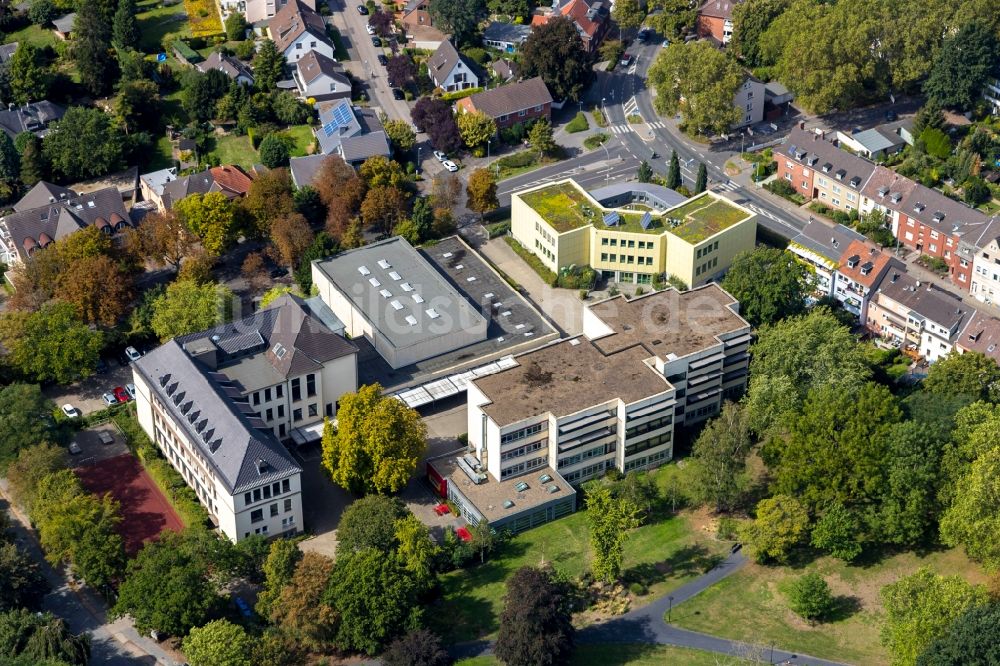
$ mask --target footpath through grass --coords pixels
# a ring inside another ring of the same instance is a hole
[[[442,602],[430,613],[437,630],[449,643],[462,642],[496,634],[507,579],[519,567],[550,565],[556,570],[572,578],[577,578],[587,570],[591,557],[586,511],[580,510],[575,514],[528,531],[513,538],[493,559],[482,565],[451,572],[442,577]],[[712,568],[729,548],[696,529],[690,515],[653,514],[646,524],[631,533],[625,548],[623,579],[628,582],[638,582],[649,590],[636,600],[633,607],[647,603]],[[664,476],[672,465],[653,473],[654,478]]]
[[[952,549],[921,555],[906,553],[891,556],[875,562],[852,567],[832,558],[824,557],[801,567],[765,567],[752,564],[684,603],[673,608],[672,623],[685,628],[760,645],[774,645],[785,650],[796,651],[822,658],[860,664],[889,664],[889,654],[879,643],[882,609],[878,594],[882,587],[925,566],[944,575],[958,574],[973,582],[983,582],[984,573],[960,551]],[[820,572],[840,601],[840,609],[831,621],[811,626],[789,610],[785,591],[795,578],[812,571]]]
[[[569,663],[573,666],[663,666],[669,665],[684,666],[725,666],[746,663],[750,663],[742,660],[699,650],[660,645],[618,644],[604,644],[600,645],[578,645]],[[455,666],[501,666],[502,662],[492,656],[484,656],[458,661]]]

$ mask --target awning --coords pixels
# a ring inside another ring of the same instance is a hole
[[[324,428],[324,422],[320,421],[310,425],[292,429],[290,435],[293,442],[298,446],[322,440]]]

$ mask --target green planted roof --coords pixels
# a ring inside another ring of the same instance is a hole
[[[750,217],[745,211],[721,198],[715,198],[703,193],[703,195],[665,213],[664,216],[667,220],[667,225],[671,226],[670,220],[681,220],[680,224],[672,228],[670,232],[691,244],[698,243],[731,226]]]
[[[579,189],[569,182],[555,184],[520,195],[521,199],[533,209],[551,226],[560,233],[583,227],[594,221],[601,221],[603,213],[600,207],[594,205]]]

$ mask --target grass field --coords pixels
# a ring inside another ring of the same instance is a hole
[[[4,43],[18,42],[20,44],[29,43],[39,48],[47,46],[55,47],[59,40],[55,35],[51,29],[45,28],[32,24],[20,30],[11,33],[4,36]]]
[[[166,136],[162,136],[157,139],[154,150],[151,155],[148,163],[146,167],[149,171],[154,171],[174,166],[174,162],[172,152],[172,146],[170,141]]]
[[[169,35],[175,38],[184,37],[191,37],[186,14],[182,3],[169,6],[162,6],[157,1],[148,1],[138,3],[139,12],[137,16],[141,34],[140,49],[145,53],[156,53],[162,51],[164,38]]]
[[[460,642],[494,634],[498,628],[498,616],[502,606],[505,580],[519,567],[550,564],[558,571],[575,578],[586,572],[590,559],[589,531],[584,510],[573,515],[522,533],[506,544],[501,554],[483,565],[449,573],[442,577],[443,601],[432,614],[438,625],[437,630],[450,642]],[[648,524],[633,531],[625,547],[623,578],[627,581],[641,581],[650,591],[636,602],[642,605],[710,569],[728,548],[697,530],[691,516],[683,514],[675,517],[652,517]],[[653,473],[659,484],[667,476],[672,465]]]
[[[749,662],[697,650],[659,645],[609,644],[605,645],[579,645],[569,663],[574,666],[726,666]],[[501,666],[501,662],[491,655],[458,661],[455,666]]]
[[[215,145],[206,157],[210,160],[217,157],[219,164],[234,164],[248,169],[258,160],[258,152],[253,149],[249,137],[245,135],[234,135],[215,137]]]
[[[315,140],[312,130],[311,125],[295,125],[288,128],[282,132],[286,134],[295,142],[290,152],[290,157],[298,157],[307,155]]]
[[[869,564],[851,567],[831,558],[822,558],[801,568],[749,566],[674,609],[671,618],[676,625],[733,639],[764,645],[773,644],[787,650],[798,651],[818,657],[861,664],[889,664],[889,656],[879,641],[881,609],[879,590],[885,585],[925,565],[942,574],[960,574],[974,582],[982,582],[985,577],[981,570],[958,550],[945,550],[922,555],[903,553]],[[793,579],[810,571],[817,571],[826,579],[841,604],[841,609],[832,621],[811,627],[790,611],[783,591]]]

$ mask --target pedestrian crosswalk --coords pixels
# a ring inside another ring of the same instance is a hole
[[[626,116],[638,114],[638,107],[637,102],[635,96],[634,96],[623,104],[622,108]]]
[[[655,129],[661,129],[665,128],[665,123],[661,121],[655,121],[648,123],[648,126]]]
[[[735,192],[739,190],[740,186],[736,183],[728,179],[725,183],[720,183],[716,185],[714,189]]]
[[[751,204],[746,204],[747,208],[758,214],[768,218],[775,221],[782,222],[782,220],[775,215],[768,211],[763,209],[758,206],[754,204],[750,203]]]
[[[614,134],[627,134],[632,131],[633,131],[631,126],[627,124],[621,125],[613,125],[606,128],[609,131]]]

